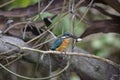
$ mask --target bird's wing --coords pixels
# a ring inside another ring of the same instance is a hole
[[[63,40],[62,38],[57,38],[59,39],[56,39],[51,48],[51,50],[55,50],[57,48],[62,44]]]

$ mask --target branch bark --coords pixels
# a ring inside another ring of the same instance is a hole
[[[120,13],[120,4],[119,0],[101,0],[106,3],[108,3],[106,4],[110,6],[118,12]],[[97,1],[98,0],[96,0],[96,1]]]
[[[80,37],[81,38],[85,37],[91,34],[103,32],[101,33],[110,33],[111,32],[120,34],[120,23],[119,19],[111,19],[109,20],[102,20],[92,21],[90,25],[89,26]]]

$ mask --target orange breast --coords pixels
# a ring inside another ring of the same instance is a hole
[[[56,50],[59,51],[64,51],[68,46],[70,42],[69,39],[64,39],[62,43]]]

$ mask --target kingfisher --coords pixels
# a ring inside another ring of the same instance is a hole
[[[56,39],[51,47],[51,50],[61,51],[62,52],[67,48],[70,43],[70,38],[77,39],[76,35],[75,37],[71,32],[65,32],[62,36]]]

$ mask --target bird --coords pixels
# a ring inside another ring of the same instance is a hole
[[[56,39],[51,47],[51,50],[60,51],[62,52],[65,51],[70,43],[70,38],[77,38],[70,32],[65,32],[62,36]]]

